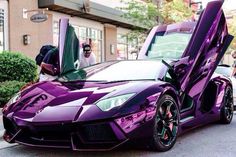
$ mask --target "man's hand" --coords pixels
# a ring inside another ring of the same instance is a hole
[[[76,70],[78,70],[80,65],[79,59],[78,61],[77,59],[74,63],[74,66]]]
[[[42,72],[43,72],[50,75],[54,76],[58,75],[58,69],[55,67],[53,65],[42,62],[41,64],[41,68]]]

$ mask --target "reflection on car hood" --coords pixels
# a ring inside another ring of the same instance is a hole
[[[158,83],[154,81],[135,81],[113,82],[109,83],[103,82],[83,82],[79,81],[77,82],[60,83],[58,82],[45,82],[41,84],[36,85],[28,89],[27,93],[22,95],[21,99],[15,104],[11,105],[7,111],[5,111],[4,115],[15,119],[19,119],[30,122],[70,121],[74,121],[78,120],[81,115],[86,111],[88,111],[90,116],[83,118],[86,119],[93,118],[92,113],[96,113],[97,116],[99,112],[103,112],[95,105],[95,102],[102,98],[104,99],[110,97],[130,93],[138,93],[142,91],[152,85]],[[102,115],[106,116],[106,114],[114,114],[109,112]]]

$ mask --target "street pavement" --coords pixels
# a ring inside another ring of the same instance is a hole
[[[0,157],[69,157],[67,156],[74,157],[128,157],[126,156],[133,157],[236,157],[236,114],[235,112],[235,117],[230,125],[212,124],[202,127],[198,128],[183,135],[179,137],[174,147],[170,151],[162,153],[158,152],[154,152],[143,149],[144,150],[136,149],[132,148],[106,152],[80,152],[62,149],[35,148],[18,145],[12,145],[8,144],[1,139],[0,140]],[[2,121],[0,124],[1,127],[0,130],[2,130]]]

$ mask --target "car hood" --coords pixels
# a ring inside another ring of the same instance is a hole
[[[75,121],[73,122],[84,121],[102,119],[110,117],[117,113],[117,109],[109,110],[111,111],[105,112],[101,111],[95,104],[96,101],[107,98],[119,95],[130,93],[138,93],[142,91],[152,85],[158,83],[155,81],[135,81],[113,82],[108,83],[106,82],[79,82],[70,82],[66,83],[54,82],[45,82],[34,85],[27,90],[27,92],[22,91],[22,95],[18,102],[9,106],[7,110],[3,113],[7,118],[12,118],[16,121],[33,122],[67,122]]]

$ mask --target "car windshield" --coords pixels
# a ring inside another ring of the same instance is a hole
[[[84,80],[89,81],[101,81],[108,82],[112,81],[139,80],[155,80],[162,74],[161,69],[165,69],[166,67],[159,61],[151,61],[153,60],[147,61],[141,60],[137,61],[138,60],[134,61],[123,61],[107,62],[99,64],[89,67],[81,69],[78,70],[67,74],[59,78],[59,81],[65,82],[66,81]]]
[[[148,51],[148,58],[162,58],[175,59],[179,59],[182,55],[188,44],[192,34],[190,33],[171,33],[160,36],[162,35],[157,35],[154,42],[151,47],[150,51]]]

